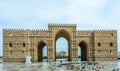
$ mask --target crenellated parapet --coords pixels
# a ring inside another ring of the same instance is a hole
[[[62,30],[63,29],[69,31],[67,32],[72,31],[76,31],[76,24],[48,24],[48,28],[50,32]]]
[[[76,27],[76,24],[48,24],[48,27],[53,27],[51,26],[57,27],[55,26],[66,27],[72,27],[70,26],[75,27]]]
[[[27,34],[28,34],[26,29],[3,29],[3,36],[27,36]]]
[[[4,33],[2,34],[5,36],[13,35],[11,36],[27,36],[28,34],[29,31],[29,35],[34,36],[32,35],[41,36],[49,36],[49,30],[47,29],[3,29]],[[117,35],[117,30],[105,30],[100,29],[96,30],[80,30],[76,31],[76,36],[92,36],[94,32],[94,36],[99,36],[97,35],[101,36],[99,35],[104,36],[112,35],[113,34],[117,36],[116,33]],[[74,24],[50,24],[47,26],[77,26]],[[55,27],[54,30],[56,29]]]
[[[37,30],[34,30],[30,31],[30,35],[33,36],[49,36],[49,31],[46,29],[41,29]]]
[[[41,32],[39,31],[44,32],[49,31],[46,29],[30,29],[28,30],[34,32],[38,31]]]
[[[92,31],[94,32],[94,36],[117,36],[117,30],[103,30],[99,29],[101,30],[96,30]]]
[[[76,36],[90,36],[94,35],[95,36],[100,35],[98,36],[102,35],[100,36],[106,36],[114,34],[117,36],[116,33],[117,35],[117,30],[105,30],[100,29],[96,30],[80,30],[76,31]]]
[[[9,35],[16,36],[29,36],[27,35],[31,36],[35,35],[40,36],[48,36],[49,35],[49,31],[46,29],[32,30],[34,29],[3,29],[4,33],[2,34],[5,36],[11,36]]]
[[[10,29],[6,28],[5,30],[5,28],[2,30],[7,31],[23,31],[27,29]]]
[[[117,30],[112,30],[100,29],[96,29],[98,30],[94,30],[92,31],[99,32],[117,32]]]
[[[80,31],[76,31],[76,36],[91,36],[93,31],[89,30],[78,30]]]

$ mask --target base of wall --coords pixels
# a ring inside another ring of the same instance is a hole
[[[117,58],[95,58],[95,61],[117,61]]]
[[[25,58],[3,58],[3,62],[16,62],[25,63]],[[92,58],[88,58],[90,59],[86,61],[117,61],[117,58],[96,58],[93,60]],[[47,62],[55,62],[55,60],[53,59],[48,59]],[[78,58],[72,58],[71,62],[72,61],[78,61]],[[36,60],[31,60],[33,64],[33,62],[39,62]]]
[[[55,60],[53,59],[48,59],[48,62],[55,62]]]
[[[16,62],[25,63],[25,58],[3,58],[3,62]]]

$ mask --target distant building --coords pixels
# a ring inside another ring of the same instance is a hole
[[[58,57],[61,56],[59,57],[64,57],[68,56],[67,52],[63,51],[59,52],[56,52],[56,56]]]

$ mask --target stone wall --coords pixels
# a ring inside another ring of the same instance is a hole
[[[117,60],[117,31],[113,30],[107,30],[109,31],[103,30],[105,31],[96,30],[98,31],[94,31],[94,44],[95,50],[94,48],[95,52],[95,60],[100,61],[98,60],[106,61],[104,60],[108,61],[111,60],[109,61],[114,60],[112,61]]]
[[[86,57],[87,61],[112,61],[117,60],[117,31],[115,30],[78,30],[77,32],[76,28],[76,24],[49,24],[48,26],[48,30],[46,29],[36,30],[12,29],[3,29],[3,61],[6,62],[25,62],[25,58],[27,55],[31,55],[32,57],[32,61],[38,62],[38,48],[40,48],[38,45],[42,42],[40,41],[44,42],[47,47],[47,53],[48,61],[55,61],[56,49],[56,41],[60,36],[65,37],[68,41],[69,45],[68,46],[68,52],[69,60],[73,61],[78,60],[78,46],[82,46],[83,49],[85,48],[86,50]],[[82,45],[81,44],[82,42]]]

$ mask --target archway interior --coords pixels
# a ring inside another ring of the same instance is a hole
[[[56,42],[56,61],[65,60],[65,61],[68,60],[68,43],[67,39],[63,37],[59,37]]]
[[[55,38],[55,61],[56,61],[56,50],[57,48],[56,48],[56,45],[60,46],[58,44],[56,44],[57,39],[61,37],[64,38],[68,43],[67,44],[60,44],[60,45],[64,45],[63,48],[67,49],[68,60],[67,61],[70,61],[70,34],[66,31],[64,29],[58,31]],[[64,47],[65,45],[67,45],[67,47]],[[60,49],[62,49],[61,47]],[[68,48],[67,48],[68,47]]]
[[[78,61],[81,61],[81,48],[82,47],[78,46]]]
[[[41,41],[38,45],[38,62],[47,61],[47,47],[45,43]]]
[[[78,47],[79,51],[78,49],[78,59],[80,59],[82,61],[87,61],[87,47],[85,43],[83,42],[81,42]],[[80,58],[79,56],[80,54]],[[80,52],[80,53],[79,54],[79,52]]]

